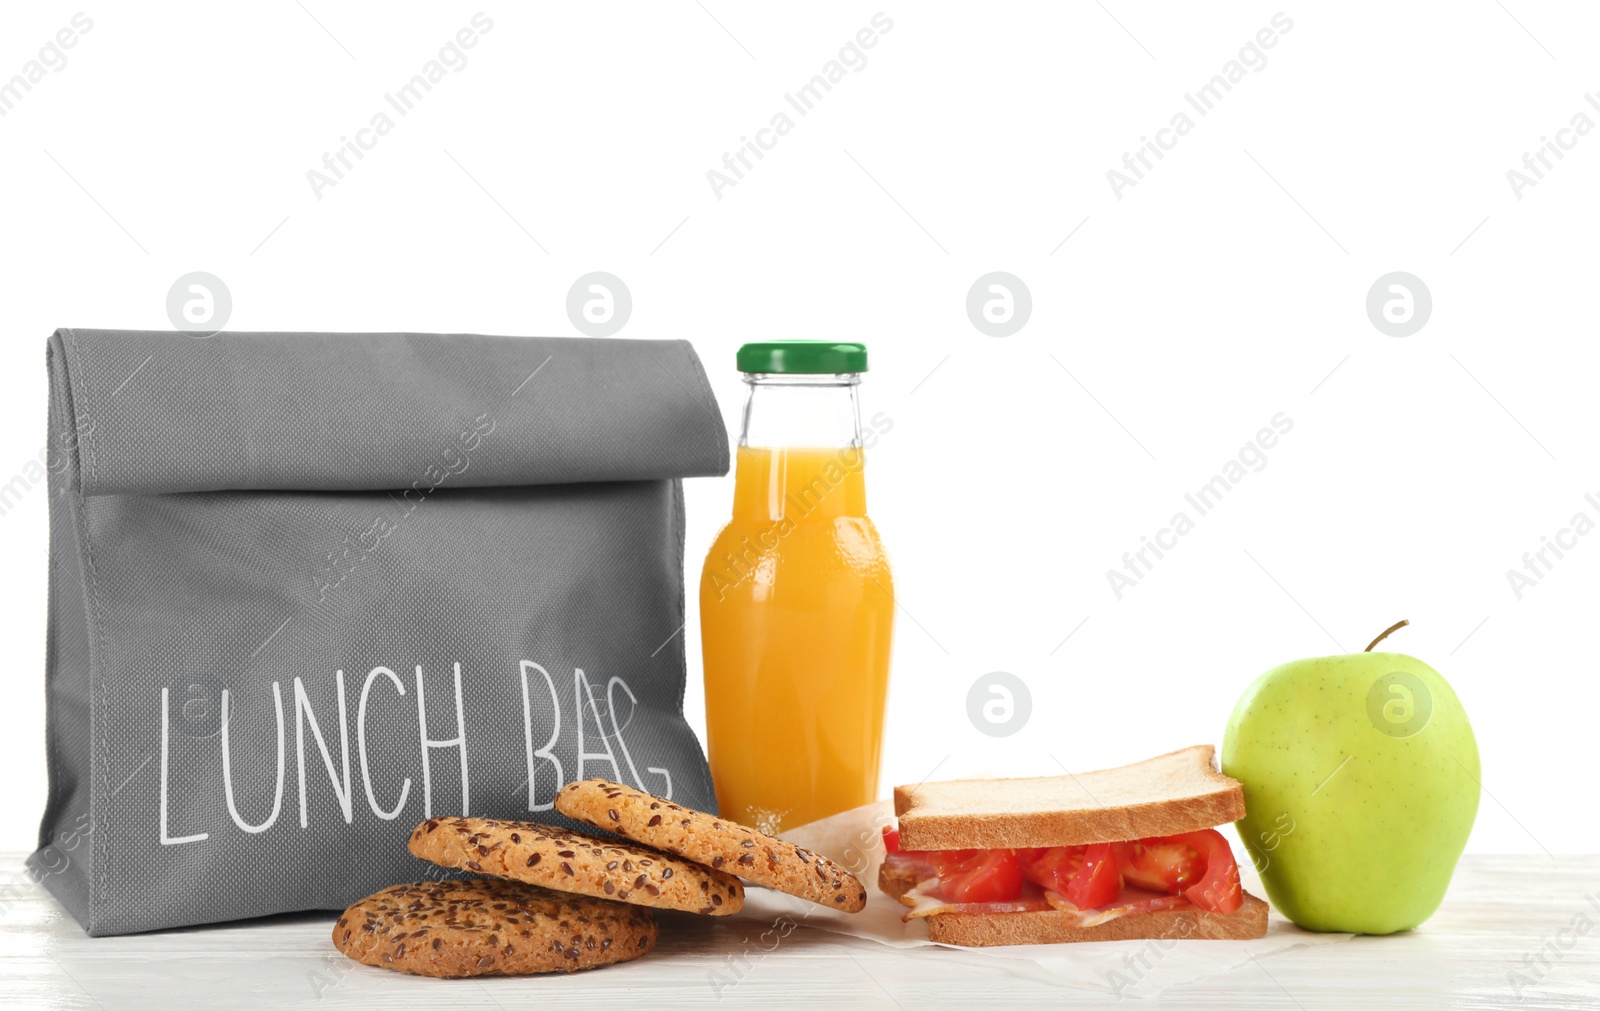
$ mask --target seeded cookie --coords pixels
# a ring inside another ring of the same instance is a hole
[[[465,977],[581,970],[633,959],[650,951],[657,942],[657,926],[652,913],[640,907],[557,893],[523,883],[496,879],[429,881],[391,886],[350,906],[333,927],[333,943],[346,955],[363,964],[431,977]]]
[[[407,844],[411,854],[439,865],[528,883],[562,891],[647,906],[716,915],[736,914],[743,906],[743,887],[736,877],[652,849],[536,823],[481,818],[434,817],[416,827]]]
[[[558,812],[657,849],[724,870],[756,883],[836,909],[858,913],[866,904],[866,890],[859,879],[827,858],[738,823],[714,817],[613,782],[597,779],[569,784],[558,793],[554,804]]]

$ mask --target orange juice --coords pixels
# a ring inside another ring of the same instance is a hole
[[[775,833],[876,799],[895,603],[889,564],[875,527],[866,514],[863,450],[858,440],[845,448],[738,447],[733,517],[709,551],[700,590],[709,758],[722,816]]]

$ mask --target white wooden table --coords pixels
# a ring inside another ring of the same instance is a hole
[[[1442,910],[1416,932],[1384,938],[1308,935],[1275,917],[1271,934],[1260,942],[1179,942],[1167,953],[1141,942],[1038,947],[1025,956],[935,947],[900,949],[801,923],[785,937],[766,936],[771,920],[748,916],[719,919],[663,914],[660,945],[652,954],[632,963],[579,974],[471,981],[421,979],[351,963],[331,947],[331,915],[319,913],[135,936],[88,939],[48,894],[24,876],[22,854],[0,854],[0,882],[20,879],[19,893],[0,912],[0,1008],[142,1009],[244,1007],[400,1009],[414,1007],[806,1007],[859,1006],[907,1008],[1024,1006],[1123,1007],[1135,999],[1193,1008],[1600,1008],[1600,856],[1479,856],[1465,858]]]

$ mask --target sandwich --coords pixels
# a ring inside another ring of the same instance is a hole
[[[897,824],[883,829],[887,854],[879,876],[880,888],[910,908],[903,920],[925,919],[932,941],[969,946],[1160,938],[1249,939],[1266,934],[1267,903],[1243,890],[1233,852],[1216,827],[1245,814],[1242,784],[1215,769],[1213,747],[1204,744],[1112,770],[1036,778],[934,782],[895,789]]]

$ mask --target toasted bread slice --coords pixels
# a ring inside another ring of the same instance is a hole
[[[1020,944],[1032,944],[1141,939],[1189,939],[1242,940],[1263,937],[1267,929],[1268,907],[1264,901],[1245,891],[1241,908],[1229,914],[1210,913],[1196,908],[1130,913],[1090,927],[1077,926],[1079,915],[1070,911],[1047,911],[982,914],[970,913],[941,913],[925,917],[931,942],[974,947]],[[898,899],[910,883],[893,879],[884,868],[880,873],[879,888]]]
[[[974,848],[1046,847],[1129,840],[1207,829],[1241,818],[1246,813],[1241,783],[1216,771],[1212,745],[1198,745],[1117,769],[1049,777],[935,782],[895,788],[895,806],[899,821],[901,847],[912,851]]]

